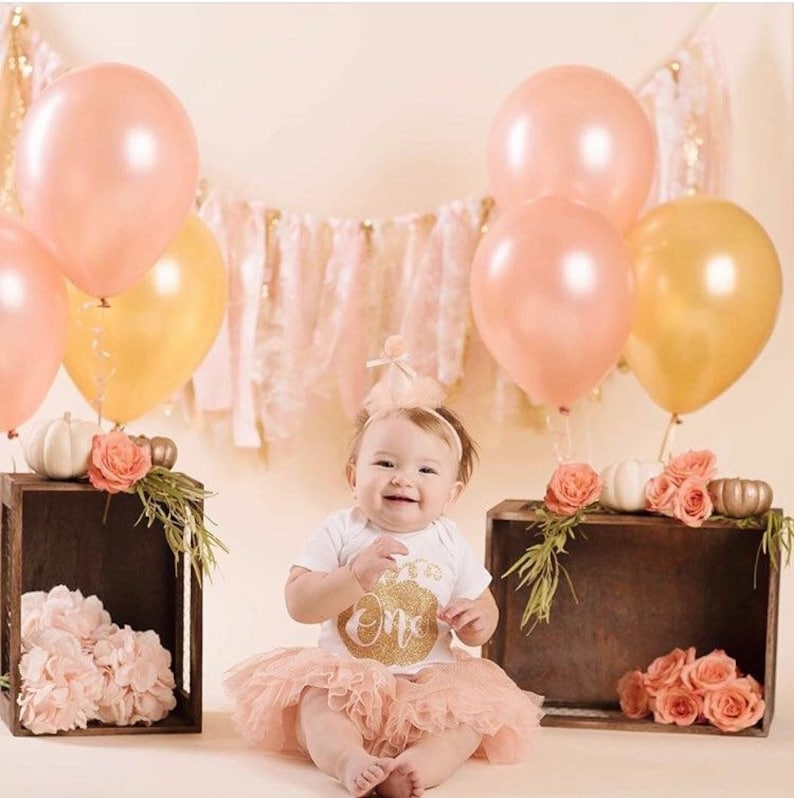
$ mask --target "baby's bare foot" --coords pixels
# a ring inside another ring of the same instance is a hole
[[[390,774],[378,788],[378,794],[384,798],[420,798],[424,793],[420,775],[418,771],[407,756],[402,754],[396,758],[396,765]]]
[[[377,758],[361,750],[355,750],[340,759],[337,769],[337,775],[340,781],[354,798],[369,795],[375,787],[383,782],[393,770],[396,764],[394,759],[388,758]]]

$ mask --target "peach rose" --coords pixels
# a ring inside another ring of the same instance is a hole
[[[713,511],[713,502],[704,483],[696,479],[686,479],[679,487],[673,499],[673,516],[690,527],[700,527],[705,520],[709,518]]]
[[[725,687],[737,679],[739,675],[735,660],[727,655],[723,650],[717,649],[684,665],[681,674],[682,683],[695,691],[702,693]]]
[[[750,675],[745,676],[740,678],[746,679],[749,685],[752,692],[759,698],[763,698],[764,692],[763,687],[755,678]]]
[[[647,509],[653,512],[672,517],[673,513],[673,500],[677,491],[677,487],[664,472],[648,481],[645,488],[646,502]]]
[[[628,717],[634,719],[641,719],[650,714],[649,697],[645,687],[644,676],[640,670],[636,669],[625,673],[617,683],[617,691],[622,712]]]
[[[680,684],[680,679],[683,668],[688,664],[695,661],[695,647],[690,647],[685,651],[680,648],[675,648],[667,654],[657,658],[650,664],[644,677],[645,688],[650,696],[654,698],[661,689]]]
[[[548,484],[544,501],[548,510],[559,515],[568,516],[574,515],[577,511],[597,501],[603,487],[603,483],[598,473],[590,465],[583,463],[566,463],[558,466],[552,475]]]
[[[684,686],[671,686],[660,689],[655,697],[653,710],[654,720],[658,723],[682,726],[692,725],[703,713],[703,698]]]
[[[756,688],[748,678],[739,678],[725,686],[707,692],[705,696],[703,713],[707,720],[724,732],[736,732],[754,725],[762,718],[765,710],[765,701],[756,693]]]
[[[150,453],[134,443],[130,437],[121,431],[116,430],[103,435],[94,436],[88,468],[88,477],[94,487],[112,493],[116,493],[129,490],[135,483],[146,475],[152,466]]]
[[[665,469],[665,474],[679,487],[686,479],[695,479],[706,483],[716,475],[716,456],[709,450],[690,450],[672,459]]]

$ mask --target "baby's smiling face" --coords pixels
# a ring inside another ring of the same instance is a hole
[[[458,463],[456,453],[448,443],[436,434],[423,430],[406,417],[395,415],[374,420],[364,431],[356,461],[348,465],[348,479],[359,506],[371,521],[384,530],[392,532],[413,532],[424,528],[445,512],[458,496],[463,486],[457,479]]]

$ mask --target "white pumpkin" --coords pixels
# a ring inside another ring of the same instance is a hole
[[[93,422],[71,418],[71,414],[67,412],[59,419],[41,421],[31,428],[22,439],[23,452],[28,465],[35,473],[54,479],[72,479],[84,476],[87,472],[88,462],[94,435],[103,434],[102,428]]]
[[[664,466],[660,461],[649,461],[627,460],[607,466],[601,473],[603,487],[599,501],[603,507],[620,512],[637,512],[645,509],[646,505],[645,487],[648,481],[662,473]]]

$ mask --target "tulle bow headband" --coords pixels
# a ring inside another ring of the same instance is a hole
[[[371,390],[364,401],[364,406],[370,414],[370,421],[397,409],[420,408],[438,418],[448,428],[459,462],[462,457],[462,445],[457,430],[435,409],[443,404],[445,391],[441,385],[431,377],[419,375],[408,363],[409,355],[406,341],[401,336],[393,335],[386,340],[381,357],[366,362],[367,368],[389,366],[388,372]]]

